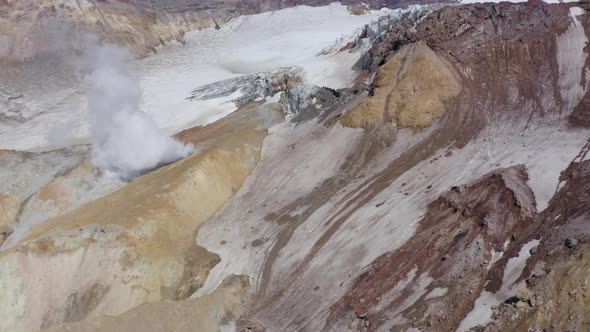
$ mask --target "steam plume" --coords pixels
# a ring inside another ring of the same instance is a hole
[[[139,108],[142,92],[137,78],[133,76],[130,67],[131,56],[126,49],[112,44],[100,44],[93,42],[87,49],[84,59],[85,67],[91,71],[88,77],[91,87],[88,97],[88,113],[93,146],[92,159],[94,165],[100,169],[114,172],[123,178],[129,179],[138,176],[143,172],[161,165],[169,163],[186,156],[193,151],[192,145],[185,145],[161,133],[152,119]]]

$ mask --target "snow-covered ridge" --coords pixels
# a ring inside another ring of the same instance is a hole
[[[383,8],[378,11],[373,12],[383,13],[381,16],[362,27],[349,34],[341,36],[333,43],[323,49],[317,56],[330,55],[349,48],[351,52],[365,52],[380,38],[386,34],[405,15],[413,15],[417,17],[423,17],[428,13],[445,5],[443,4],[434,4],[430,5],[411,5],[404,8],[393,9]]]

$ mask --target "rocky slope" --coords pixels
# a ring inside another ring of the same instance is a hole
[[[1,307],[5,310],[11,307],[12,319],[3,320],[0,330],[35,330],[103,314],[119,314],[147,301],[186,299],[201,286],[211,268],[219,262],[218,256],[195,244],[194,235],[200,224],[206,220],[237,190],[256,163],[266,128],[281,119],[280,111],[274,105],[258,103],[246,106],[229,117],[213,125],[180,133],[179,138],[185,142],[198,143],[202,150],[196,155],[153,172],[109,195],[42,223],[26,234],[28,238],[15,248],[5,245],[0,256],[3,268],[0,289],[3,293]],[[62,178],[56,178],[33,196],[38,197],[54,189]],[[247,280],[229,284],[228,287],[247,287]],[[69,171],[63,178],[72,179],[74,171]],[[59,196],[67,203],[72,203],[63,195]],[[20,220],[17,224],[19,228],[27,220]],[[47,277],[38,280],[39,274]],[[40,208],[32,209],[38,214]]]
[[[221,256],[222,263],[214,268],[203,290],[212,289],[229,273],[244,273],[254,276],[257,298],[244,317],[240,326],[272,330],[465,330],[492,321],[492,307],[513,296],[523,286],[521,272],[530,250],[542,240],[541,234],[525,243],[514,241],[535,226],[538,211],[545,211],[555,191],[560,174],[579,152],[589,135],[585,129],[573,129],[575,109],[586,93],[585,15],[582,9],[563,6],[501,4],[447,7],[426,16],[411,31],[401,22],[390,30],[359,65],[369,70],[368,99],[359,88],[350,90],[327,113],[296,128],[285,128],[282,137],[269,137],[262,160],[244,189],[214,218],[202,228],[197,241]],[[249,248],[248,253],[235,257],[237,248]],[[365,128],[361,131],[343,128],[339,124]],[[233,220],[240,220],[232,227],[219,227]],[[294,147],[286,158],[283,146]],[[232,239],[222,247],[214,241]]]
[[[197,153],[124,184],[100,185],[100,173],[86,163],[86,146],[35,154],[10,151],[0,153],[0,165],[8,171],[18,165],[26,167],[2,188],[0,223],[30,227],[17,238],[10,228],[0,233],[7,238],[0,253],[0,311],[9,319],[0,320],[0,330],[163,330],[191,331],[197,325],[205,331],[476,331],[583,330],[587,328],[588,237],[590,175],[588,105],[590,8],[583,4],[552,4],[530,2],[415,8],[382,18],[360,35],[327,52],[347,52],[370,42],[371,48],[356,62],[357,75],[352,85],[338,90],[311,86],[298,70],[290,68],[241,76],[194,88],[191,100],[233,96],[239,110],[216,123],[179,132],[177,138],[200,147]],[[31,217],[39,211],[49,216],[40,222]],[[39,176],[28,179],[31,167]]]

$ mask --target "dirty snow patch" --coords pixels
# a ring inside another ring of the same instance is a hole
[[[484,325],[492,322],[492,307],[497,305],[511,296],[520,288],[522,287],[524,282],[516,284],[515,283],[522,273],[525,267],[526,262],[531,255],[529,250],[539,245],[539,240],[532,240],[523,246],[520,251],[519,255],[508,260],[504,271],[502,287],[499,291],[493,294],[484,290],[476,301],[472,310],[462,321],[457,331],[467,331],[476,326],[480,325]]]

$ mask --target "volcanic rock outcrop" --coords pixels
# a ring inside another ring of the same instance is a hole
[[[364,127],[374,123],[393,122],[399,127],[422,128],[430,126],[433,121],[441,117],[444,111],[444,103],[461,92],[458,77],[451,66],[445,59],[438,56],[424,43],[420,42],[402,48],[382,66],[376,75],[373,95],[368,98],[354,110],[345,114],[341,120],[343,124],[352,127]]]
[[[99,177],[85,162],[89,150],[82,146],[40,154],[9,152],[0,154],[0,165],[38,165],[42,179],[32,181],[19,173],[2,192],[0,222],[17,229],[19,218],[29,221],[36,210],[51,216],[41,223],[29,222],[30,228],[20,239],[8,230],[0,257],[0,292],[1,330],[189,330],[197,325],[205,331],[471,331],[584,330],[588,323],[587,295],[590,183],[588,100],[588,34],[590,30],[590,7],[580,4],[551,4],[532,2],[415,7],[386,16],[353,40],[343,41],[323,55],[349,51],[361,42],[373,44],[353,67],[359,71],[352,85],[338,90],[310,85],[302,71],[292,68],[235,77],[192,89],[191,101],[231,96],[240,109],[218,122],[180,132],[175,138],[198,147],[197,153],[114,188],[89,185],[86,191],[102,198],[72,204],[72,189]]]

